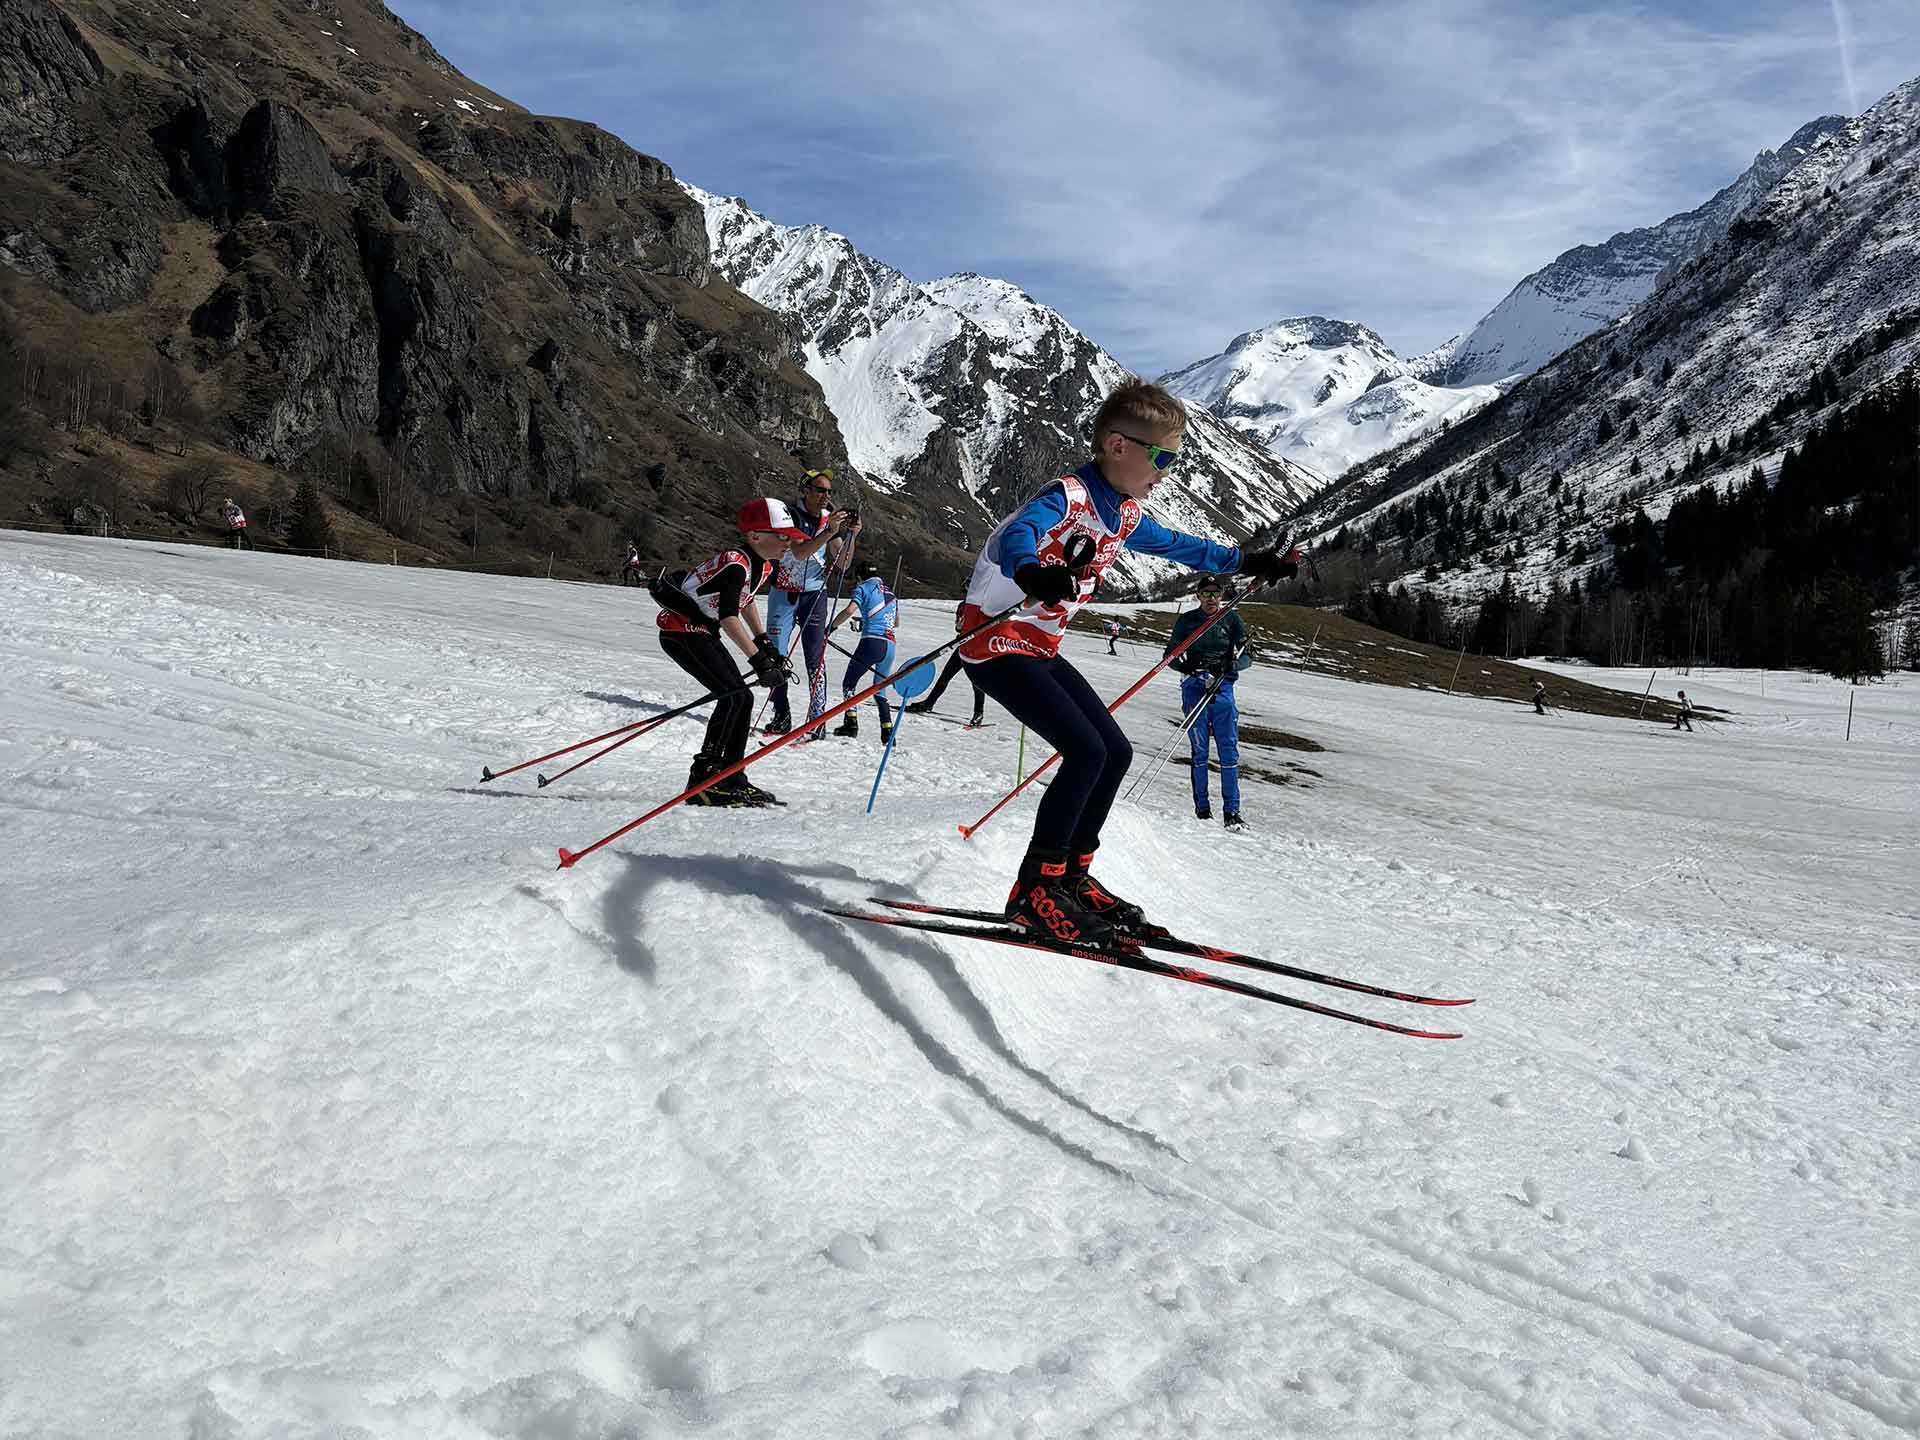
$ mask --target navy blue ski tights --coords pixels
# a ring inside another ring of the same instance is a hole
[[[1133,757],[1132,745],[1084,678],[1064,657],[1040,658],[1015,654],[968,665],[970,678],[1013,716],[1054,747],[1061,757],[1057,773],[1039,804],[1031,845],[1037,849],[1083,853],[1093,849]]]

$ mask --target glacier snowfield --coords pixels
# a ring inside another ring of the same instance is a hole
[[[1247,783],[1248,835],[1194,821],[1183,767],[1114,815],[1099,870],[1182,934],[1392,986],[1479,998],[1461,1011],[1425,1011],[1278,980],[1276,988],[1394,1019],[1455,1019],[1461,1041],[1415,1041],[1074,960],[838,923],[817,910],[876,892],[995,904],[1025,843],[1030,796],[965,843],[958,834],[1012,782],[1020,730],[908,722],[870,817],[875,736],[789,747],[751,772],[790,806],[756,813],[678,809],[562,873],[555,847],[579,848],[679,789],[699,727],[677,720],[548,789],[479,775],[691,698],[641,592],[104,540],[0,535],[0,1436],[481,1437],[1885,1437],[1920,1430],[1920,683],[1911,675],[1855,691],[1821,678],[1707,670],[1655,680],[1731,717],[1684,732],[1257,668],[1239,687],[1247,717],[1327,747],[1245,754],[1293,783]],[[1103,695],[1119,693],[1153,656],[1076,636],[1069,647]],[[1169,676],[1120,712],[1146,765],[1179,705]],[[950,604],[908,603],[902,654],[947,638]]]

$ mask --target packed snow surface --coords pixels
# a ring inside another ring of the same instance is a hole
[[[0,968],[0,1434],[29,1436],[1327,1436],[1884,1437],[1920,1430],[1920,1115],[1919,684],[1862,688],[1847,742],[1844,686],[1772,675],[1656,676],[1732,716],[1691,733],[1258,667],[1238,687],[1248,720],[1319,741],[1323,753],[1255,748],[1246,835],[1195,820],[1180,767],[1110,823],[1099,872],[1182,932],[1312,967],[1478,1002],[1424,1010],[1284,981],[1274,987],[1389,1018],[1458,1023],[1464,1040],[1416,1041],[1083,961],[840,923],[815,908],[883,891],[978,905],[1001,897],[1033,811],[1025,795],[968,844],[957,836],[1011,781],[1020,733],[910,716],[870,817],[875,735],[784,749],[752,772],[791,805],[763,813],[678,809],[562,873],[553,862],[677,790],[698,727],[678,720],[549,788],[478,775],[689,699],[640,592],[97,539],[0,537],[0,822],[7,845]],[[1103,694],[1118,694],[1153,652],[1073,637],[1068,648]],[[1121,712],[1145,769],[1178,707],[1164,677]],[[950,605],[907,605],[904,647],[945,639]]]

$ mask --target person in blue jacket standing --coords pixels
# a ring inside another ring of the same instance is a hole
[[[896,650],[898,602],[875,565],[866,561],[856,567],[860,579],[849,601],[827,626],[830,633],[857,612],[859,617],[860,637],[843,678],[843,698],[850,698],[869,671],[877,678],[891,674]],[[891,738],[893,719],[883,690],[874,696],[880,719],[880,740],[883,745]],[[857,709],[849,709],[833,734],[845,736],[858,736]]]
[[[1220,770],[1224,825],[1231,830],[1243,829],[1238,768],[1238,717],[1234,691],[1235,676],[1251,665],[1244,624],[1237,611],[1211,626],[1171,666],[1183,675],[1181,689],[1183,715],[1187,717],[1192,765],[1192,786],[1196,818],[1210,820],[1209,750],[1217,742]],[[1222,610],[1223,588],[1217,577],[1209,575],[1200,582],[1197,608],[1179,615],[1164,651],[1170,654]]]

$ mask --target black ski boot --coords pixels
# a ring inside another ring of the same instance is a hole
[[[1224,815],[1224,824],[1226,829],[1230,831],[1241,831],[1246,829],[1246,824],[1239,811],[1227,811]]]
[[[880,728],[879,735],[881,745],[885,746],[891,741],[893,733],[893,727],[891,724],[883,723]]]
[[[769,736],[777,736],[789,733],[792,724],[790,715],[777,713],[763,729],[762,733]]]
[[[723,781],[712,785],[689,797],[685,803],[690,806],[721,808],[733,808],[743,803],[735,793],[727,789],[727,782]],[[723,767],[723,763],[697,754],[689,771],[687,788],[691,789],[701,784]]]
[[[740,771],[715,785],[712,790],[724,793],[738,805],[761,808],[783,804],[772,793],[762,789],[748,780],[745,771]]]
[[[1081,906],[1098,917],[1117,932],[1130,935],[1167,934],[1166,930],[1147,921],[1142,907],[1111,893],[1089,873],[1095,851],[1091,849],[1071,856],[1067,878],[1074,896]]]
[[[920,714],[933,712],[934,706],[932,700],[922,700],[909,703],[904,707],[906,712]]]
[[[857,713],[850,709],[842,719],[841,724],[832,731],[835,736],[857,737],[859,732]]]
[[[1110,923],[1085,908],[1074,896],[1068,878],[1068,864],[1065,852],[1035,849],[1027,852],[1006,903],[1005,913],[1009,922],[1033,932],[1038,938],[1096,946],[1105,945],[1112,937]]]
[[[1203,821],[1209,821],[1212,817],[1212,813],[1210,809],[1205,807],[1196,807],[1195,812],[1196,818]]]

